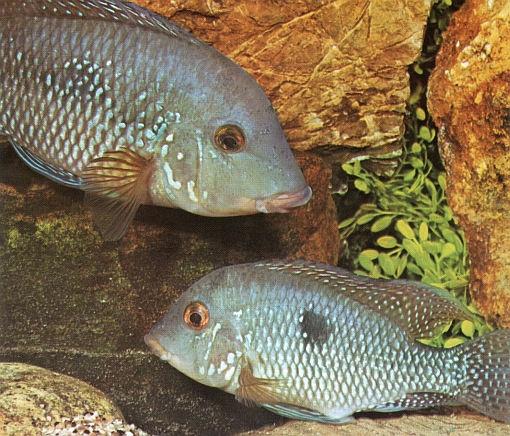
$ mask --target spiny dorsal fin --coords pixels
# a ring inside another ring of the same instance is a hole
[[[85,192],[85,205],[91,209],[94,220],[98,226],[105,240],[110,241],[118,240],[124,235],[133,219],[140,204],[148,201],[148,191],[154,167],[153,162],[146,160],[131,150],[123,148],[117,150],[105,152],[104,155],[91,161],[82,173],[83,184],[82,188]]]
[[[184,39],[196,44],[201,43],[183,29],[165,19],[156,13],[141,7],[135,4],[118,0],[22,0],[0,0],[0,18],[25,16],[30,17],[74,19],[96,19],[133,25],[168,34]]]
[[[437,336],[445,326],[454,319],[474,319],[474,315],[448,292],[422,283],[402,280],[390,280],[376,279],[360,276],[343,269],[324,264],[307,261],[278,261],[258,264],[273,270],[278,270],[316,280],[381,314],[404,329],[412,338],[431,338]]]

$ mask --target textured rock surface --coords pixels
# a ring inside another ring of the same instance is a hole
[[[406,414],[402,416],[391,415],[385,418],[372,419],[366,418],[359,418],[356,423],[336,426],[312,423],[292,421],[280,427],[262,429],[255,432],[243,433],[242,436],[260,436],[264,435],[271,436],[365,436],[369,435],[386,436],[401,436],[405,435],[420,436],[444,436],[448,435],[461,436],[507,436],[510,432],[510,426],[496,422],[484,417],[466,412],[461,414],[457,408],[453,415],[424,412],[417,414]]]
[[[246,1],[228,0],[219,1],[209,0],[134,0],[138,4],[153,9],[193,32],[198,37],[213,45],[246,69],[256,78],[273,102],[293,148],[303,150],[327,145],[348,146],[350,150],[334,150],[333,160],[344,160],[357,156],[392,156],[400,151],[399,139],[403,130],[403,117],[409,94],[407,68],[419,55],[426,21],[432,4],[431,0],[412,2],[401,0],[314,0],[284,1],[250,0]]]
[[[19,363],[0,363],[0,434],[7,436],[32,436],[40,435],[43,428],[61,420],[62,417],[71,417],[95,411],[111,420],[117,419],[123,420],[122,414],[115,404],[100,391],[82,381],[35,366]]]
[[[499,327],[510,327],[510,189],[510,61],[510,3],[505,0],[484,1],[480,0],[467,0],[464,6],[455,14],[445,35],[443,45],[437,58],[436,67],[430,81],[429,108],[439,128],[439,142],[448,177],[448,200],[466,234],[471,262],[471,293],[479,309],[488,321]]]
[[[143,336],[187,287],[202,275],[217,267],[267,258],[306,257],[330,263],[337,262],[339,240],[335,207],[328,191],[329,175],[320,158],[304,153],[297,157],[315,194],[309,204],[290,213],[227,218],[206,218],[167,208],[142,207],[126,236],[116,243],[105,243],[92,224],[90,213],[83,207],[83,193],[57,185],[38,175],[22,164],[10,146],[0,146],[0,360],[26,362],[77,377],[102,390],[119,405],[127,421],[154,434],[199,434],[205,428],[216,434],[229,434],[282,420],[259,408],[246,415],[244,407],[228,394],[202,386],[190,380],[150,353],[143,342]]]

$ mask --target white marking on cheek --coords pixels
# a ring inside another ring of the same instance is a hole
[[[168,145],[166,144],[164,144],[161,149],[161,156],[163,159],[167,156],[169,149]]]
[[[215,366],[212,364],[210,364],[207,374],[208,376],[212,376],[215,372]]]
[[[205,367],[203,366],[199,366],[198,370],[200,375],[205,375]]]
[[[229,352],[227,355],[227,363],[231,365],[234,363],[234,359],[235,357],[233,353]]]
[[[235,371],[235,367],[233,366],[232,366],[225,372],[224,376],[225,380],[230,380],[232,377]]]
[[[163,169],[167,177],[168,184],[175,189],[179,190],[182,186],[180,182],[173,179],[173,172],[168,162],[164,162]]]
[[[187,186],[188,196],[190,200],[196,203],[199,201],[194,190],[195,186],[195,182],[193,181],[188,181]]]
[[[183,159],[184,157],[183,153],[182,152],[178,152],[177,155],[177,160],[179,161]]]
[[[166,141],[171,142],[173,141],[173,133],[171,133],[167,135],[166,140]]]
[[[204,360],[209,360],[210,353],[212,348],[212,345],[214,341],[215,337],[217,333],[221,328],[221,324],[219,323],[218,323],[213,327],[211,334],[211,339],[208,344],[206,352],[204,356]]]
[[[228,367],[227,363],[223,361],[221,361],[219,367],[217,369],[218,374],[220,374],[225,371]]]

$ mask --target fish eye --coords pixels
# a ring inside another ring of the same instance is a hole
[[[209,312],[206,306],[202,303],[198,301],[194,301],[189,304],[185,309],[183,318],[186,325],[194,330],[201,330],[205,328],[208,324],[210,319]]]
[[[236,153],[244,149],[246,141],[242,129],[237,126],[233,125],[224,125],[219,127],[216,131],[214,136],[216,147],[220,148],[219,149],[228,153]]]

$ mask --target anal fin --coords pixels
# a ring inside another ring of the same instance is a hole
[[[413,393],[408,393],[403,397],[391,403],[388,403],[374,407],[372,410],[379,412],[393,412],[405,410],[415,410],[443,405],[455,405],[460,403],[450,395],[445,393],[435,392],[415,392]]]
[[[110,241],[118,240],[124,235],[133,219],[140,204],[147,202],[148,198],[148,191],[154,167],[153,163],[143,158],[135,152],[125,148],[106,152],[100,157],[92,160],[83,172],[83,184],[82,188],[85,192],[85,204],[91,209],[94,220],[105,240]]]
[[[351,416],[339,417],[339,418],[327,416],[317,411],[286,404],[276,404],[272,405],[268,404],[262,404],[262,406],[272,412],[291,419],[309,421],[313,421],[328,424],[342,424],[355,421],[355,419]]]
[[[44,160],[16,142],[10,138],[9,140],[19,157],[32,169],[42,175],[56,182],[69,187],[76,188],[82,188],[82,179],[79,177],[63,169]]]

